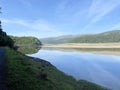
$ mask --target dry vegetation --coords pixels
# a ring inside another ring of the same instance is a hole
[[[120,48],[120,43],[67,43],[63,44],[46,44],[42,46],[44,47],[51,47],[64,48]]]
[[[102,54],[115,55],[120,55],[120,43],[67,43],[63,44],[46,44],[42,46],[45,48],[51,48],[58,49],[66,51],[66,50],[69,51],[67,50],[72,51],[85,52],[89,52],[98,54]]]

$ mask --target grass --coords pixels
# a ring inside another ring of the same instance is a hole
[[[6,59],[5,57],[6,65],[6,82],[7,90],[106,90],[106,89],[102,87],[92,83],[82,80],[76,81],[73,77],[66,75],[62,72],[57,69],[52,65],[50,63],[43,60],[25,56],[25,55],[10,49],[11,48],[6,48]]]

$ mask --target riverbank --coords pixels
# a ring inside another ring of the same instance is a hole
[[[25,55],[15,51],[8,48],[6,48],[6,60],[5,58],[6,66],[6,82],[7,90],[107,90],[102,87],[98,85],[82,80],[76,81],[73,77],[69,76],[58,70],[58,69],[48,62],[44,60],[37,58],[29,57]]]
[[[114,55],[115,55],[119,56],[120,54],[120,43],[66,43],[64,44],[47,44],[43,45],[43,48],[46,49],[57,49],[65,51],[73,51],[84,52],[88,52],[98,54]]]
[[[46,44],[42,46],[45,47],[49,47],[62,48],[97,48],[95,49],[99,48],[97,49],[102,48],[109,48],[107,49],[112,48],[120,48],[120,43],[66,43],[62,44]]]

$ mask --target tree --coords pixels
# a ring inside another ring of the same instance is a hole
[[[8,35],[7,37],[6,31],[5,33],[2,29],[1,20],[0,21],[0,46],[9,46],[11,48],[15,47],[14,46],[14,42]],[[0,14],[1,12],[1,6],[0,8]]]

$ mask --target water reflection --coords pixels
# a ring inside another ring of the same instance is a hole
[[[103,54],[112,55],[116,55],[120,56],[120,48],[51,48],[47,47],[49,48],[45,47],[41,49],[50,50],[57,50],[67,52],[85,52],[86,53],[87,52],[99,54]]]
[[[105,55],[99,54],[86,53],[80,52],[76,52],[75,50],[71,51],[69,50],[65,51],[65,49],[60,51],[61,50],[45,50],[43,49],[38,52],[38,53],[31,55],[32,56],[42,58],[49,61],[50,62],[54,65],[59,69],[67,74],[74,76],[77,79],[82,79],[87,80],[93,82],[94,82],[103,86],[111,88],[114,90],[119,90],[120,88],[120,56]]]
[[[41,48],[39,45],[39,47],[35,46],[24,46],[22,47],[18,47],[18,51],[19,51],[25,54],[33,54],[38,52]]]

